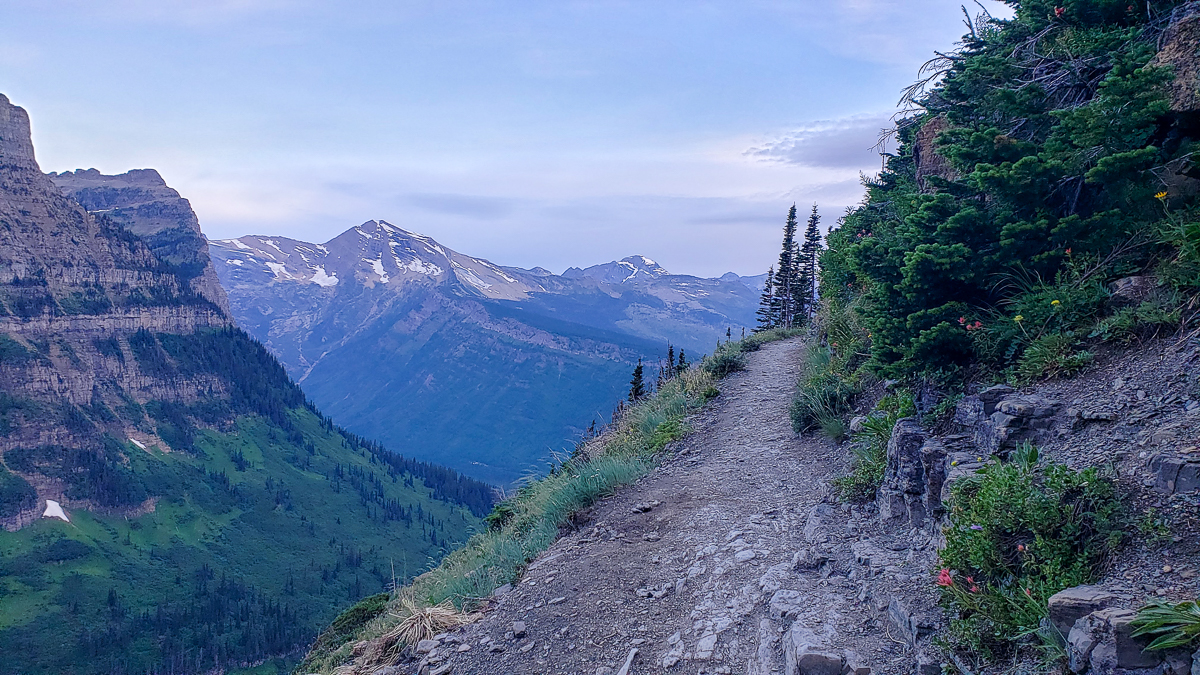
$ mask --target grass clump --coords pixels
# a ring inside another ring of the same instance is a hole
[[[854,434],[852,446],[852,466],[849,474],[834,480],[833,484],[841,499],[850,502],[864,502],[874,498],[876,492],[882,483],[887,462],[887,449],[895,424],[899,419],[913,415],[916,411],[911,395],[905,392],[883,398],[864,421],[861,430]]]
[[[1028,637],[1038,632],[1051,595],[1069,587],[1096,581],[1123,537],[1125,510],[1117,497],[1113,480],[1092,467],[1078,472],[1060,464],[1040,461],[1036,447],[1025,442],[1011,453],[1010,461],[987,466],[954,486],[949,504],[949,525],[945,528],[946,546],[940,553],[941,569],[937,582],[942,591],[942,602],[950,617],[950,639],[955,646],[989,660],[1012,654]]]
[[[517,581],[531,560],[551,545],[572,522],[575,514],[646,474],[658,463],[663,448],[689,431],[684,418],[716,395],[717,378],[738,370],[732,364],[743,363],[743,351],[751,351],[770,341],[791,337],[796,331],[772,331],[747,338],[753,349],[733,341],[723,344],[714,355],[663,383],[656,394],[632,404],[604,433],[580,445],[576,452],[548,475],[526,483],[487,516],[488,529],[478,533],[390,599],[386,611],[337,644],[317,643],[297,672],[368,673],[426,635],[469,621],[471,613],[500,586]],[[370,648],[357,662],[348,665],[354,640],[373,640]]]
[[[1132,624],[1134,628],[1133,636],[1153,636],[1154,638],[1146,649],[1151,650],[1160,650],[1189,647],[1195,644],[1200,637],[1200,605],[1194,599],[1175,604],[1155,602],[1140,609],[1136,618]]]
[[[851,400],[862,390],[866,374],[860,370],[867,354],[869,334],[858,322],[852,307],[836,299],[823,301],[814,320],[817,330],[816,338],[805,351],[802,374],[789,411],[793,429],[798,433],[819,429],[826,435],[840,442],[845,436],[844,417],[849,412]]]

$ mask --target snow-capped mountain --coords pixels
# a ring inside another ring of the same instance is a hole
[[[582,269],[575,267],[568,268],[563,274],[564,278],[576,279],[585,277],[595,279],[604,283],[615,284],[635,283],[657,279],[671,274],[654,261],[642,255],[634,255],[621,260],[597,265]]]
[[[238,323],[275,353],[318,405],[345,427],[409,455],[449,465],[476,477],[506,484],[540,467],[553,450],[561,450],[593,420],[603,420],[628,387],[629,372],[640,357],[652,362],[666,353],[668,342],[696,358],[718,340],[751,324],[759,293],[734,274],[716,280],[672,274],[643,255],[556,275],[542,268],[524,269],[504,266],[456,252],[423,235],[373,219],[320,245],[277,236],[250,236],[209,242],[211,256]]]
[[[524,298],[533,290],[544,290],[539,286],[514,277],[513,273],[533,275],[537,273],[503,269],[485,260],[469,257],[443,247],[428,237],[401,229],[384,221],[372,220],[350,229],[324,244],[311,244],[287,238],[252,235],[234,239],[215,241],[211,244],[222,261],[233,268],[229,275],[239,282],[267,283],[280,282],[310,283],[323,287],[333,287],[344,281],[368,287],[391,284],[393,288],[415,283],[444,282],[451,278],[491,299],[517,300]]]

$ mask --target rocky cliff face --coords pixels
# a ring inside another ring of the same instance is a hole
[[[149,436],[145,416],[112,413],[154,399],[190,402],[203,392],[221,391],[222,385],[214,381],[181,382],[152,377],[142,371],[126,339],[139,331],[180,334],[231,323],[217,302],[195,292],[173,266],[163,264],[143,241],[107,218],[94,216],[59,190],[50,177],[41,173],[34,156],[27,113],[0,95],[0,401],[4,432],[0,437],[0,454],[19,448],[76,447],[101,458],[104,435],[122,439]],[[88,505],[108,501],[92,489],[67,495],[66,468],[52,459],[23,474],[32,487],[14,488],[0,508],[0,522],[13,529],[41,512],[47,499]]]
[[[170,266],[192,292],[204,297],[228,313],[228,301],[209,259],[207,241],[201,232],[198,219],[189,202],[167,185],[158,172],[152,169],[133,170],[119,175],[105,175],[94,169],[81,170],[50,175],[51,180],[68,196],[95,215],[105,217],[141,238],[160,261]]]
[[[630,372],[639,357],[664,357],[668,341],[696,357],[726,334],[749,324],[759,295],[738,278],[707,279],[671,274],[642,256],[557,276],[543,269],[528,270],[502,266],[454,251],[431,239],[381,221],[368,221],[320,245],[280,237],[252,236],[209,242],[213,259],[239,324],[273,350],[321,408],[352,430],[412,455],[445,464],[484,479],[505,484],[544,467],[552,452],[566,450],[591,421],[601,421],[626,394]]]

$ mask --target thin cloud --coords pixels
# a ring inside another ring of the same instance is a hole
[[[882,130],[890,126],[889,117],[881,115],[856,117],[816,122],[786,133],[780,137],[744,151],[745,156],[761,160],[815,168],[842,169],[861,168],[879,163],[879,150],[877,146]]]
[[[417,194],[409,196],[407,200],[412,205],[424,210],[453,215],[485,219],[497,219],[504,218],[512,212],[510,200],[497,198],[469,195],[441,193],[435,194]]]

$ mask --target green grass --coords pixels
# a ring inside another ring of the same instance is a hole
[[[433,606],[448,600],[461,610],[470,611],[501,585],[519,580],[529,562],[553,543],[579,511],[646,474],[658,464],[663,447],[687,433],[686,416],[711,399],[717,372],[730,372],[712,363],[716,357],[707,357],[704,362],[668,382],[656,394],[632,406],[608,431],[585,445],[549,475],[525,483],[513,497],[498,505],[489,520],[493,527],[472,537],[465,545],[448,555],[440,564],[398,591],[385,613],[339,644],[329,640],[312,650],[296,672],[329,672],[351,659],[351,644],[364,639],[384,639],[406,613],[401,600],[413,601],[417,606]],[[751,351],[768,342],[794,336],[797,332],[774,331],[754,336]],[[723,346],[727,353],[742,354],[744,345],[734,342]]]

